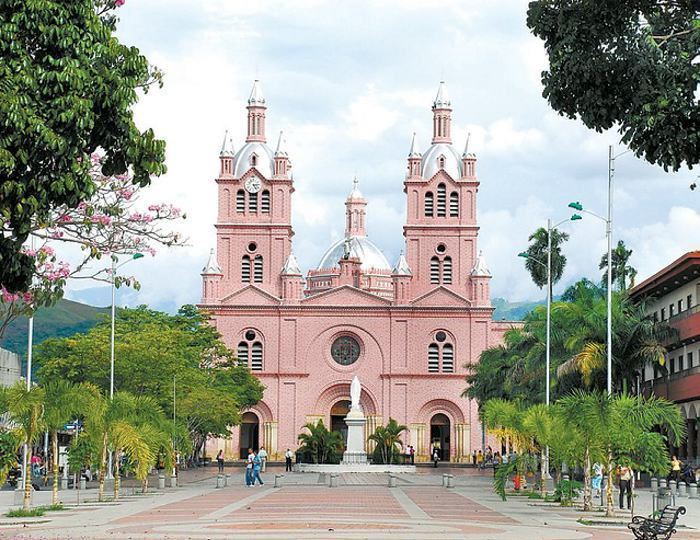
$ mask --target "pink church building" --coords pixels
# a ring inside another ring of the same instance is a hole
[[[452,105],[442,82],[432,106],[432,144],[421,154],[412,140],[402,189],[406,195],[405,249],[393,266],[368,236],[366,225],[368,203],[355,182],[345,202],[345,236],[327,249],[318,264],[304,275],[293,254],[292,197],[294,190],[290,162],[281,132],[275,150],[267,145],[266,122],[267,105],[257,80],[248,99],[247,138],[237,151],[227,133],[220,154],[216,248],[202,272],[203,284],[201,307],[210,313],[225,342],[265,385],[264,398],[244,415],[242,424],[233,428],[230,439],[210,441],[209,452],[222,448],[231,459],[243,456],[246,448],[264,446],[273,457],[280,457],[288,447],[294,451],[304,424],[322,419],[328,427],[344,432],[352,377],[357,374],[362,384],[360,403],[367,418],[366,435],[392,418],[407,426],[403,441],[414,446],[418,460],[426,460],[432,446],[439,447],[443,460],[464,461],[483,443],[476,402],[463,397],[467,362],[476,361],[483,349],[498,344],[510,323],[493,321],[489,290],[491,274],[478,247],[476,157],[465,150],[461,155],[452,144],[451,127]]]

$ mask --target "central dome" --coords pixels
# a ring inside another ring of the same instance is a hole
[[[357,257],[361,262],[361,270],[366,271],[374,269],[391,271],[391,267],[384,255],[377,246],[365,237],[350,236],[350,257]],[[325,253],[321,259],[317,269],[326,269],[338,267],[338,261],[344,256],[345,250],[345,239],[344,238],[335,242]]]
[[[248,142],[238,151],[234,157],[234,170],[233,175],[236,179],[242,177],[250,168],[254,167],[266,178],[271,178],[274,173],[274,153],[265,143],[259,142]]]
[[[423,154],[422,161],[422,174],[423,178],[428,179],[432,178],[440,169],[444,169],[447,174],[454,180],[460,179],[462,175],[461,159],[459,154],[451,144],[445,143],[435,143]],[[444,156],[444,166],[440,166],[440,158]]]

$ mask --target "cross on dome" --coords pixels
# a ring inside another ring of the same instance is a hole
[[[436,97],[433,104],[433,108],[451,108],[451,102],[447,91],[445,82],[440,80],[439,86]]]
[[[262,92],[260,81],[257,78],[254,82],[248,102],[249,105],[253,105],[264,106],[266,102]]]

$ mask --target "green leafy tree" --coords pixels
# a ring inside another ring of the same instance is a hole
[[[543,40],[549,60],[549,69],[542,74],[543,95],[555,111],[570,118],[579,118],[589,128],[601,131],[617,126],[622,136],[622,142],[648,161],[677,171],[684,164],[691,167],[700,161],[700,106],[695,94],[700,78],[700,65],[694,61],[700,53],[700,6],[696,1],[673,0],[635,0],[624,2],[608,2],[569,0],[537,0],[529,3],[527,24],[533,33]]]
[[[103,172],[107,175],[120,174],[132,169],[135,184],[147,185],[151,175],[164,173],[164,142],[155,138],[153,130],[140,131],[134,122],[132,108],[138,98],[138,91],[161,81],[160,72],[151,68],[137,48],[124,45],[115,37],[116,23],[114,8],[121,3],[116,0],[78,0],[66,2],[6,0],[0,8],[0,81],[0,176],[3,180],[0,197],[0,284],[10,292],[23,291],[28,288],[34,268],[33,258],[21,251],[34,220],[42,221],[56,205],[74,207],[91,196],[95,188],[90,174],[91,156],[98,149],[105,154]]]
[[[306,423],[304,427],[307,431],[298,435],[298,439],[301,444],[300,449],[302,453],[306,455],[315,463],[337,463],[344,446],[344,442],[340,433],[328,430],[320,418],[317,423]]]
[[[546,228],[539,228],[529,237],[530,245],[526,251],[527,257],[525,261],[525,267],[530,274],[533,282],[539,287],[542,288],[547,285],[547,262],[548,232]],[[551,258],[551,286],[557,283],[562,277],[567,261],[566,257],[562,252],[562,246],[569,238],[569,234],[554,228],[551,232],[551,247],[552,251]]]
[[[376,444],[374,454],[380,457],[382,463],[388,464],[398,462],[401,446],[404,444],[400,437],[403,432],[408,428],[404,425],[399,425],[395,419],[391,418],[386,426],[377,426],[374,433],[367,438]]]
[[[612,262],[611,269],[611,279],[612,283],[617,285],[617,291],[624,291],[634,286],[637,270],[628,263],[633,251],[626,248],[624,241],[620,240],[617,245],[611,252],[611,258]],[[602,282],[607,287],[607,272],[608,258],[606,252],[601,258],[599,269],[604,270]]]
[[[0,486],[5,484],[9,472],[17,463],[17,453],[21,443],[20,435],[14,430],[4,429],[0,431]]]

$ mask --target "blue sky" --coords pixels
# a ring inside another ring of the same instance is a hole
[[[541,96],[540,73],[547,65],[542,45],[525,27],[525,0],[482,0],[478,2],[424,0],[336,2],[317,0],[243,2],[236,0],[129,0],[120,11],[119,37],[139,49],[165,73],[165,88],[152,90],[135,108],[139,125],[152,128],[168,143],[168,174],[154,181],[148,198],[173,202],[187,211],[188,219],[183,229],[190,240],[188,247],[166,251],[131,267],[144,286],[140,292],[123,292],[121,303],[146,303],[166,308],[200,299],[200,272],[214,237],[218,151],[225,128],[232,131],[237,149],[245,136],[245,102],[253,79],[260,78],[268,105],[268,134],[285,131],[296,182],[293,202],[294,250],[304,271],[316,264],[326,247],[343,233],[343,203],[355,173],[368,200],[368,235],[393,263],[403,246],[402,227],[406,207],[402,186],[411,134],[415,130],[422,150],[427,147],[431,134],[431,105],[439,80],[445,79],[452,99],[454,140],[461,152],[467,132],[471,133],[470,149],[478,155],[480,243],[493,273],[492,295],[518,301],[544,296],[531,282],[516,254],[526,246],[528,234],[551,218],[559,221],[568,215],[566,203],[578,199],[593,211],[603,212],[606,204],[608,144],[618,145],[618,133],[595,134],[576,121],[557,117]],[[643,279],[687,250],[700,248],[700,195],[687,189],[696,172],[668,174],[629,155],[618,158],[615,197],[615,239],[622,238],[634,249],[633,262]],[[583,276],[594,277],[605,243],[603,222],[588,218],[566,227],[572,237],[565,251],[570,261],[559,289]],[[71,287],[68,298],[91,299],[95,296]]]

